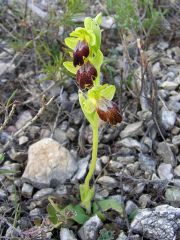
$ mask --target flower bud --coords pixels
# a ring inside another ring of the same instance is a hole
[[[73,53],[73,64],[76,68],[77,65],[81,65],[79,66],[83,65],[84,61],[83,57],[86,57],[87,58],[89,54],[89,48],[88,44],[84,41],[78,41],[78,42],[75,49]]]
[[[121,122],[122,121],[122,117],[118,108],[117,104],[113,102],[106,99],[102,99],[98,101],[98,104],[96,110],[100,118],[104,121],[109,123],[113,125],[117,125],[116,124]]]
[[[95,80],[97,76],[97,71],[93,65],[88,62],[86,63],[85,63],[81,66],[77,72],[76,77],[77,82],[81,89],[90,88],[93,86],[93,80]]]

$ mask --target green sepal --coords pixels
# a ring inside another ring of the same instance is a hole
[[[88,91],[88,99],[92,101],[94,100],[92,99],[100,100],[98,99],[104,98],[108,100],[112,100],[114,96],[115,92],[116,89],[114,85],[105,84],[103,85],[99,85],[95,86]]]
[[[101,86],[103,87],[100,92],[100,96],[107,99],[108,100],[112,100],[115,94],[116,89],[114,85],[105,84]]]
[[[94,19],[97,24],[100,25],[101,25],[102,21],[102,13],[99,13]]]
[[[74,74],[76,74],[78,69],[75,67],[74,68],[73,62],[67,61],[65,62],[63,62],[63,66],[70,72]]]
[[[65,38],[65,43],[70,49],[74,50],[75,49],[77,44],[79,40],[78,38],[72,37],[69,37]]]

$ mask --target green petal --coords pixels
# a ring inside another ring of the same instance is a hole
[[[65,43],[70,49],[74,50],[79,40],[80,39],[72,37],[68,37],[65,39]]]
[[[116,89],[114,85],[111,85],[105,84],[101,87],[103,88],[100,90],[100,96],[106,98],[108,100],[112,100],[114,96]]]
[[[74,68],[73,62],[67,61],[63,63],[64,67],[70,72],[74,74],[76,74],[78,69],[75,67]]]
[[[73,31],[70,33],[70,36],[74,37],[78,37],[80,39],[84,39],[84,34],[85,36],[86,30],[84,28],[80,27],[77,28]]]

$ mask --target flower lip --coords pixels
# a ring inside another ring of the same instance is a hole
[[[81,89],[85,89],[86,88],[90,89],[93,85],[93,80],[95,80],[97,76],[97,72],[96,68],[90,63],[88,62],[86,63],[85,63],[81,66],[77,72],[76,76],[76,80]]]
[[[79,66],[83,65],[84,61],[83,57],[86,57],[87,58],[89,54],[89,48],[88,44],[84,41],[78,41],[78,42],[75,49],[73,53],[73,64],[76,68],[77,65],[81,65]]]
[[[99,100],[97,105],[96,110],[100,118],[104,121],[109,123],[113,125],[117,125],[116,124],[121,122],[122,120],[122,115],[121,115],[118,107],[117,104],[104,98],[100,100]]]

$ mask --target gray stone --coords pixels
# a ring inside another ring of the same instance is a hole
[[[119,162],[111,160],[110,159],[109,166],[111,169],[118,169],[123,167],[123,164]]]
[[[77,168],[77,164],[75,160],[68,150],[60,145],[59,143],[52,139],[48,138],[45,138],[33,144],[29,147],[28,154],[28,160],[27,165],[23,174],[22,179],[25,182],[31,183],[35,187],[40,189],[52,186],[56,186],[65,182],[66,180],[70,179],[75,172]]]
[[[115,22],[114,17],[110,16],[103,16],[102,19],[101,27],[105,28],[106,29],[115,28]]]
[[[66,186],[64,185],[59,186],[56,190],[55,195],[56,195],[61,198],[63,196],[67,195],[68,194],[68,190]]]
[[[152,72],[155,77],[159,76],[160,73],[161,75],[161,69],[160,64],[161,63],[157,62],[152,66]]]
[[[106,189],[104,189],[98,192],[96,190],[94,198],[96,200],[103,200],[103,199],[108,197],[109,195],[109,191]]]
[[[140,153],[138,156],[139,156],[139,158],[140,168],[145,171],[155,172],[153,171],[155,171],[156,163],[156,162],[151,156]]]
[[[138,211],[138,207],[137,206],[133,201],[129,200],[128,200],[126,204],[125,210],[128,216],[129,215],[136,213]]]
[[[173,137],[172,142],[174,145],[180,145],[180,134],[178,135]]]
[[[174,155],[170,147],[167,143],[163,142],[161,142],[158,144],[157,153],[161,158],[163,162],[171,164],[173,166],[177,165],[176,164],[176,162],[174,156]]]
[[[126,165],[130,163],[134,163],[135,159],[135,156],[131,155],[126,155],[128,156],[118,156],[116,160],[122,164]]]
[[[139,134],[142,135],[142,128],[143,122],[142,121],[138,122],[137,122],[130,124],[129,123],[123,131],[121,131],[120,136],[121,138],[130,137],[128,136],[133,137],[139,135]]]
[[[33,191],[33,186],[29,184],[25,183],[24,183],[22,187],[22,191],[21,192],[23,196],[27,198],[31,198]]]
[[[20,163],[24,163],[27,159],[27,152],[22,152],[24,151],[20,152],[16,152],[14,148],[12,148],[7,152],[9,156],[12,160],[17,162]]]
[[[180,189],[177,187],[170,187],[172,188],[168,188],[165,193],[166,201],[171,202],[177,202],[179,205],[180,201]]]
[[[109,176],[103,176],[99,178],[97,182],[102,185],[107,187],[108,188],[116,188],[118,183],[117,182],[115,179]]]
[[[41,89],[47,93],[50,97],[57,96],[60,94],[61,89],[58,85],[57,87],[57,83],[56,86],[53,81],[49,80],[45,80],[47,81],[41,81],[40,84]],[[38,77],[38,79],[42,79],[47,77],[47,76],[43,74],[44,75],[40,74]]]
[[[2,189],[0,189],[0,200],[4,200],[8,197],[7,196],[6,192]]]
[[[176,113],[172,111],[170,111],[166,109],[163,107],[161,111],[161,120],[163,127],[167,130],[171,130],[174,126],[176,119]]]
[[[73,183],[75,180],[80,180],[84,178],[86,174],[90,158],[90,155],[88,155],[88,156],[84,158],[79,160],[78,163],[78,169],[72,180]]]
[[[69,97],[69,100],[73,102],[79,101],[78,100],[79,98],[77,93],[71,93]]]
[[[37,218],[41,218],[42,216],[42,209],[40,208],[35,208],[29,212],[29,215],[31,218],[33,220]]]
[[[162,162],[159,166],[157,172],[158,170],[158,174],[161,180],[162,179],[166,179],[170,181],[174,178],[173,177],[172,170],[173,172],[172,166],[171,164],[163,163]]]
[[[178,86],[178,83],[170,81],[166,81],[161,84],[161,88],[162,88],[169,91],[175,90]]]
[[[19,116],[17,121],[16,121],[15,125],[17,129],[21,129],[26,123],[32,120],[32,116],[30,112],[30,111],[27,110],[27,111],[22,112]]]
[[[54,190],[53,188],[46,188],[42,189],[36,192],[33,197],[34,200],[38,200],[42,198],[46,197],[50,195],[53,195],[51,194],[55,191]]]
[[[0,62],[0,76],[5,73],[8,72],[10,73],[11,72],[15,69],[15,65],[10,62],[4,63],[6,62]]]
[[[97,239],[98,230],[103,226],[103,224],[97,215],[96,215],[92,217],[87,221],[85,222],[83,226],[79,229],[78,234],[81,240],[93,240]]]
[[[121,232],[118,236],[119,237],[115,240],[128,240],[128,237],[123,233],[125,232]]]
[[[178,113],[180,110],[180,102],[176,101],[169,101],[168,104],[168,108],[176,113]]]
[[[107,164],[109,160],[109,156],[104,156],[106,155],[103,156],[100,158],[103,164]]]
[[[61,144],[62,144],[68,140],[67,136],[65,132],[59,128],[56,128],[54,132],[54,134],[53,138],[58,142]]]
[[[130,231],[141,234],[143,237],[152,240],[171,240],[176,239],[176,233],[179,228],[180,228],[180,208],[175,208],[171,206],[167,205],[161,205],[153,209],[144,209],[140,211],[139,212],[135,217],[131,224],[131,226]]]
[[[102,166],[101,159],[99,158],[97,158],[95,171],[95,175],[98,175],[102,170]]]
[[[167,42],[162,41],[158,43],[157,48],[161,50],[165,50],[169,47],[169,43]]]
[[[73,231],[72,231],[67,228],[65,228],[61,227],[60,234],[60,240],[77,240],[77,239],[74,235]]]
[[[66,133],[66,136],[72,141],[74,141],[78,134],[78,132],[73,128],[69,128]]]
[[[29,140],[27,136],[20,136],[18,140],[19,141],[19,145],[22,145],[28,142],[28,140]]]
[[[141,207],[142,208],[146,208],[146,207],[151,201],[151,196],[148,194],[142,194],[139,198],[139,200],[138,201]]]
[[[174,174],[179,177],[180,177],[180,165],[178,165],[174,170]]]
[[[118,140],[118,144],[124,147],[131,148],[135,148],[139,150],[141,149],[141,145],[140,142],[139,142],[136,140],[132,138],[128,137],[123,139],[119,141]]]

